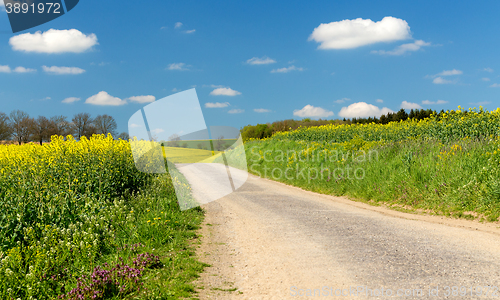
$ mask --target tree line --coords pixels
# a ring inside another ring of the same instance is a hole
[[[76,113],[70,121],[66,116],[61,115],[48,118],[44,116],[39,116],[35,118],[30,117],[28,113],[20,110],[14,110],[8,115],[0,111],[0,140],[5,141],[13,140],[19,144],[31,142],[37,142],[41,144],[44,142],[50,142],[51,135],[62,135],[60,136],[72,135],[79,140],[84,136],[89,138],[94,134],[106,134],[110,133],[114,138],[129,139],[128,133],[123,132],[118,135],[116,131],[117,127],[117,123],[113,117],[106,114],[100,115],[94,118],[88,113]]]
[[[372,123],[383,124],[387,124],[391,122],[396,122],[403,121],[410,119],[422,120],[429,117],[433,114],[440,115],[444,113],[444,110],[438,113],[436,111],[429,109],[412,109],[409,114],[403,109],[401,109],[397,112],[390,112],[379,117],[357,118],[338,120],[340,119],[332,120],[312,120],[309,118],[305,118],[301,120],[295,120],[291,119],[273,122],[273,123],[250,125],[245,126],[241,130],[242,139],[245,141],[251,138],[260,139],[266,138],[272,136],[274,133],[284,131],[294,130],[300,127],[305,127],[320,126],[330,124],[340,125],[345,124],[367,124]]]

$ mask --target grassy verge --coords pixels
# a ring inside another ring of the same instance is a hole
[[[497,222],[500,214],[500,139],[496,137],[478,139],[465,138],[453,141],[441,142],[435,139],[410,138],[399,141],[365,141],[359,138],[354,138],[338,143],[270,139],[259,141],[252,141],[245,144],[249,172],[259,176],[297,186],[310,191],[340,196],[344,195],[353,199],[378,204],[383,203],[398,209]]]

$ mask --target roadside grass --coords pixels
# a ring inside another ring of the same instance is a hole
[[[500,215],[500,139],[496,137],[475,139],[467,138],[443,142],[435,139],[411,138],[398,141],[365,141],[359,138],[354,138],[345,142],[337,143],[268,139],[260,141],[250,141],[245,144],[249,172],[259,176],[299,187],[319,193],[346,196],[354,200],[377,204],[385,204],[397,210],[437,214],[461,218],[497,221]]]

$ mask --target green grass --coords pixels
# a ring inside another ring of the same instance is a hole
[[[429,139],[409,139],[392,142],[367,142],[360,139],[355,139],[342,143],[312,142],[270,139],[245,143],[249,171],[259,176],[293,185],[315,192],[340,196],[347,196],[352,199],[377,204],[384,204],[408,211],[426,212],[469,219],[483,218],[489,221],[497,221],[500,214],[500,139],[496,137],[483,139],[464,139],[445,142]]]

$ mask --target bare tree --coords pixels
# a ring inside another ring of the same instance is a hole
[[[50,134],[52,125],[49,119],[48,119],[44,116],[39,116],[37,119],[32,122],[31,127],[32,139],[38,142],[42,145],[44,140],[45,141],[49,141],[50,139]]]
[[[217,151],[221,151],[224,150],[225,143],[224,138],[225,137],[221,136],[215,141],[215,148]]]
[[[130,139],[129,134],[127,132],[124,132],[120,133],[117,137],[117,139],[121,139],[127,141]]]
[[[99,134],[103,134],[107,135],[109,132],[112,136],[116,135],[117,124],[113,117],[105,114],[103,115],[99,115],[94,119],[93,123],[96,129],[96,133]]]
[[[12,133],[12,130],[10,124],[10,120],[8,116],[5,113],[1,112],[0,113],[0,140],[7,140],[11,137]]]
[[[95,129],[92,123],[93,123],[93,119],[92,119],[90,114],[88,113],[77,113],[79,114],[75,114],[72,120],[73,126],[73,132],[79,140],[82,136],[85,136],[90,137],[94,132],[95,134]]]
[[[67,120],[66,116],[61,115],[59,116],[54,116],[50,118],[51,128],[50,132],[50,136],[54,135],[65,136],[71,133],[71,126],[72,126],[71,122],[67,121]]]
[[[171,147],[178,147],[179,145],[179,141],[181,140],[179,135],[177,134],[173,134],[169,137],[169,141],[167,145]]]
[[[10,117],[13,136],[19,144],[19,145],[23,142],[28,142],[30,138],[30,135],[32,128],[33,121],[26,112],[19,110],[15,110],[10,113]]]

